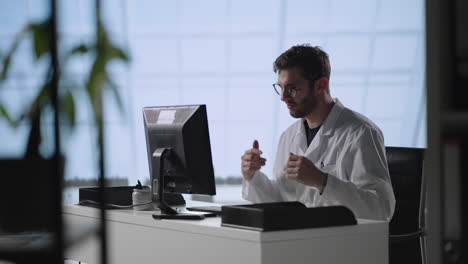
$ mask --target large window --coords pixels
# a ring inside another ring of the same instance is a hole
[[[271,87],[277,78],[272,70],[272,63],[277,56],[292,45],[304,43],[321,46],[330,56],[332,70],[331,79],[331,93],[348,107],[367,116],[381,127],[384,133],[386,145],[399,146],[425,147],[424,40],[424,1],[384,0],[313,0],[182,0],[166,1],[144,0],[106,0],[103,6],[107,27],[112,33],[113,39],[128,50],[132,58],[131,66],[113,65],[111,71],[124,99],[125,112],[119,112],[114,101],[106,101],[107,161],[109,177],[128,178],[130,184],[149,178],[141,110],[142,106],[207,103],[215,172],[219,179],[240,177],[240,156],[257,138],[268,161],[264,171],[270,174],[274,160],[277,141],[283,130],[294,121]],[[66,178],[95,178],[93,131],[90,123],[88,105],[80,105],[78,129],[71,135],[65,148],[69,158]],[[93,37],[92,0],[60,1],[62,42],[64,46],[89,40]],[[2,0],[0,8],[2,20],[0,44],[0,51],[7,47],[17,30],[30,19],[38,18],[42,1],[12,1]],[[7,97],[13,108],[27,102],[29,94],[33,93],[37,80],[30,67],[18,66],[12,79],[0,90],[2,102]],[[0,120],[2,139],[1,155],[19,154],[27,129],[14,133]],[[219,186],[231,191],[218,191],[217,201],[240,201],[240,188]],[[89,59],[76,60],[69,70],[78,81],[89,68]],[[24,64],[30,63],[30,54],[25,46]]]

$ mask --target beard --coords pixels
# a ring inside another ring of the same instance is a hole
[[[293,100],[289,102],[286,103],[294,105],[293,109],[289,109],[290,115],[295,118],[302,118],[306,116],[310,113],[315,109],[317,105],[317,101],[315,96],[311,95],[310,95],[297,102]]]

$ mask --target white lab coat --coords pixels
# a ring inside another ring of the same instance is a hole
[[[263,172],[257,171],[251,181],[243,180],[242,194],[243,198],[254,203],[284,201],[299,201],[310,207],[336,205],[343,205],[352,210],[357,218],[378,219],[390,221],[394,211],[395,201],[388,170],[386,159],[383,135],[379,128],[372,122],[362,115],[344,107],[336,98],[335,104],[325,121],[308,147],[307,146],[303,119],[299,120],[290,126],[280,137],[273,173],[274,179],[270,180]],[[327,183],[322,194],[316,188],[307,186],[286,178],[283,171],[290,152],[306,157],[314,163],[316,167],[329,174]]]

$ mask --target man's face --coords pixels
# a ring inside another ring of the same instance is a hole
[[[281,96],[281,100],[285,102],[289,110],[292,117],[297,118],[302,118],[306,116],[310,113],[316,108],[317,104],[316,96],[314,95],[313,90],[309,85],[310,82],[304,78],[302,74],[302,70],[298,68],[290,68],[288,69],[284,69],[279,72],[278,79],[278,84],[283,88],[283,92]],[[294,92],[288,92],[290,91],[296,91]]]

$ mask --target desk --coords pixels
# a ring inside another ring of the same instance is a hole
[[[217,263],[235,264],[244,263],[253,264],[260,263],[277,264],[314,263],[327,264],[346,263],[373,264],[377,263],[388,264],[388,225],[385,221],[358,220],[359,225],[338,227],[293,230],[269,232],[262,232],[231,228],[220,226],[220,217],[207,218],[200,221],[174,220],[153,220],[152,212],[144,211],[122,210],[109,210],[107,218],[108,227],[109,263],[115,264],[124,263]],[[65,253],[66,259],[79,260],[90,264],[99,263],[99,239],[96,235],[68,249]],[[75,225],[99,224],[99,210],[87,207],[75,205],[68,205],[63,208],[64,222],[71,228]],[[189,206],[200,205],[200,202],[194,204],[188,200]]]

